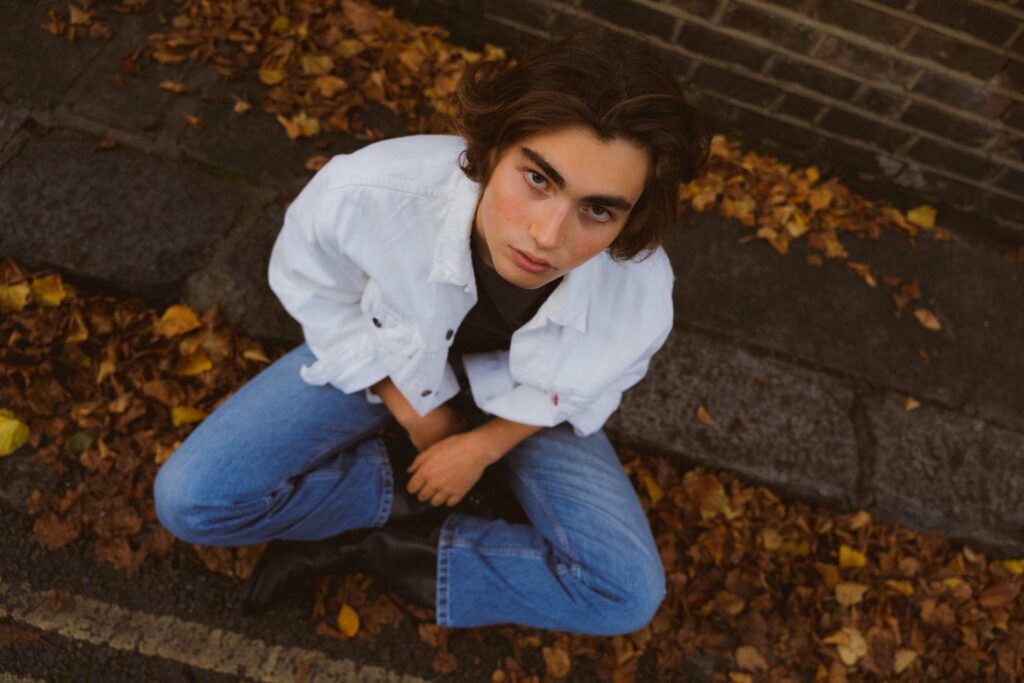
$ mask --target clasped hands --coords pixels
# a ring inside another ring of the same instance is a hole
[[[423,416],[414,415],[401,423],[419,453],[408,469],[411,476],[407,491],[422,501],[429,501],[434,506],[447,505],[451,507],[457,505],[478,481],[491,461],[486,455],[487,449],[480,432],[466,431],[466,420],[446,403]]]

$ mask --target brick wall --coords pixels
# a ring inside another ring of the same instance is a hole
[[[967,236],[1013,244],[1024,244],[1024,0],[374,0],[405,18],[445,26],[457,42],[476,48],[488,41],[505,47],[514,55],[587,22],[649,35],[662,50],[680,78],[692,86],[695,103],[710,115],[717,131],[741,137],[749,148],[774,154],[790,164],[816,164],[868,196],[887,199],[905,209],[925,201],[939,207],[939,222]]]

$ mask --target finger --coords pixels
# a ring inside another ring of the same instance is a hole
[[[445,502],[448,497],[448,494],[442,492],[438,492],[432,497],[431,502],[432,506],[436,507],[441,505]]]
[[[425,502],[429,500],[436,494],[436,490],[424,487],[417,496],[421,502]]]
[[[447,502],[448,507],[453,507],[457,505],[461,500],[461,498],[459,497],[450,497]]]

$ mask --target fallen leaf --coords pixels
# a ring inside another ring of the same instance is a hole
[[[29,427],[24,423],[17,419],[12,410],[0,408],[0,456],[6,456],[11,454],[18,450],[28,439],[29,435]]]
[[[164,90],[175,93],[184,93],[187,89],[185,85],[179,81],[167,80],[163,80],[158,85],[158,87]]]
[[[699,404],[697,408],[696,413],[698,420],[702,423],[709,426],[713,426],[715,423],[714,421],[703,404]]]
[[[988,609],[1003,607],[1017,597],[1021,589],[1021,582],[1016,579],[1010,579],[992,586],[983,591],[979,596],[979,601],[982,606]]]
[[[913,224],[926,229],[930,229],[934,227],[936,215],[936,210],[932,207],[927,205],[923,205],[907,211],[907,220]]]
[[[197,315],[190,307],[180,304],[176,304],[169,307],[154,326],[154,333],[166,338],[181,335],[201,327],[201,323]]]
[[[863,567],[867,564],[867,559],[865,555],[847,545],[844,544],[840,546],[839,557],[839,565],[843,568],[856,568]]]
[[[63,302],[66,297],[66,292],[59,274],[52,274],[47,276],[35,278],[32,282],[33,297],[35,301],[44,306],[53,307],[57,307]]]
[[[865,584],[853,582],[842,582],[835,586],[834,591],[837,602],[844,607],[849,607],[860,603],[863,599],[864,594],[869,587]]]
[[[868,650],[866,641],[858,629],[850,627],[844,627],[823,640],[823,643],[836,645],[838,653],[844,664],[851,666],[855,664],[857,660],[866,655]]]
[[[552,647],[544,646],[542,649],[542,656],[544,661],[547,674],[552,677],[557,679],[566,677],[569,673],[571,668],[571,660],[568,652],[560,647],[556,646]]]
[[[31,292],[30,286],[26,283],[20,283],[8,286],[0,286],[0,310],[11,311],[20,311],[24,309],[28,302]]]
[[[937,331],[941,329],[942,325],[934,314],[927,309],[919,308],[914,311],[915,316],[922,326],[931,331]]]
[[[172,409],[172,424],[177,427],[183,424],[190,424],[201,421],[206,417],[206,413],[189,406],[177,406]]]
[[[903,402],[903,407],[906,412],[910,412],[915,410],[921,407],[921,402],[915,398],[910,396],[905,396]]]
[[[896,651],[893,666],[893,671],[898,675],[903,673],[917,658],[917,653],[913,650],[906,648],[901,648]]]
[[[768,668],[767,662],[758,650],[751,646],[740,646],[735,653],[735,658],[738,666],[743,669],[750,671],[764,670]]]
[[[347,604],[343,604],[339,613],[337,623],[339,631],[347,637],[350,638],[354,637],[358,632],[360,623],[358,614],[352,607]]]

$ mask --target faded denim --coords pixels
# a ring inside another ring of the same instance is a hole
[[[607,635],[630,633],[648,623],[665,595],[665,581],[661,561],[640,502],[603,430],[580,438],[568,423],[542,430],[518,445],[495,464],[533,523],[520,525],[453,511],[443,524],[438,547],[437,624],[453,628],[515,623],[576,633]],[[351,529],[384,525],[391,509],[394,479],[383,441],[375,435],[394,420],[384,405],[369,403],[362,391],[347,395],[334,387],[309,385],[299,377],[299,368],[316,360],[304,343],[262,371],[210,414],[161,468],[154,486],[156,512],[163,525],[179,539],[206,545],[241,546],[275,539],[317,540]],[[463,393],[453,399],[475,427],[490,419]]]

